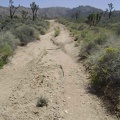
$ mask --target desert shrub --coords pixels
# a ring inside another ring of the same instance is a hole
[[[6,44],[10,46],[12,50],[19,44],[19,39],[16,39],[14,35],[12,34],[10,33],[12,32],[3,32],[5,33],[1,32],[0,35],[1,36],[0,41],[0,48],[4,47],[5,44],[6,46]]]
[[[2,68],[5,63],[3,60],[3,59],[0,58],[0,68]]]
[[[118,49],[113,48],[109,47],[110,48],[106,48],[105,54],[102,56],[98,62],[97,66],[94,67],[92,74],[92,84],[95,85],[95,86],[97,90],[101,90],[101,91],[103,90],[99,87],[104,87],[100,85],[106,85],[107,82],[111,82],[110,81],[111,80],[115,80],[120,79],[119,76],[120,78],[119,73],[120,75],[120,53]],[[104,81],[106,80],[110,80],[108,81]]]
[[[77,29],[77,24],[73,24],[73,23],[69,26],[73,29]]]
[[[83,30],[81,33],[81,37],[84,38],[85,38],[89,31],[87,30]]]
[[[102,33],[98,33],[94,41],[95,41],[96,44],[101,45],[107,41],[107,35],[106,34],[101,32]]]
[[[49,22],[45,21],[41,20],[43,21],[38,21],[38,24],[37,25],[42,27],[47,30],[49,27]]]
[[[64,24],[70,23],[66,20],[68,19],[59,18],[57,21],[60,23],[66,25]]]
[[[44,28],[40,30],[39,28],[39,30],[41,35],[45,35],[46,31]]]
[[[0,69],[5,63],[6,65],[7,61],[8,56],[10,56],[12,52],[12,51],[11,47],[7,44],[6,44],[1,48],[0,49]]]
[[[80,40],[80,34],[77,34],[73,36],[75,37],[74,41],[76,41]]]
[[[7,31],[9,30],[10,32],[10,30],[15,28],[15,27],[20,25],[23,24],[20,19],[15,19],[11,20],[11,19],[7,17],[5,18],[4,18],[1,20],[2,26],[0,26],[1,29],[2,27],[2,30]]]
[[[3,58],[4,60],[4,58],[9,56],[12,52],[12,50],[10,46],[6,43],[7,44],[3,44],[5,45],[1,48],[0,49],[0,54],[1,58]]]
[[[0,37],[1,35],[0,40],[0,68],[6,63],[7,63],[8,60],[7,59],[12,53],[15,48],[18,44],[21,45],[26,45],[27,43],[37,39],[39,39],[39,33],[41,34],[45,34],[46,31],[49,27],[49,22],[45,21],[41,19],[36,19],[36,21],[34,22],[30,19],[24,20],[21,18],[16,17],[11,20],[9,16],[5,16],[7,17],[2,17],[0,20]]]
[[[86,24],[79,24],[81,25],[77,25],[76,29],[77,27],[77,30],[83,30],[87,27]]]
[[[88,29],[94,32],[94,34],[100,33],[104,30],[103,28],[101,32],[101,29],[98,27],[92,26]]]
[[[120,103],[119,99],[120,91],[120,50],[115,48],[109,47],[110,48],[106,48],[104,55],[102,55],[98,61],[99,62],[95,65],[94,66],[91,73],[91,84],[97,94],[100,95],[104,96],[110,103],[109,105],[111,105],[110,108],[111,106],[114,110],[113,111],[117,110],[118,111],[120,112],[120,111],[117,107]]]
[[[60,29],[55,29],[54,37],[55,37],[59,36],[60,32]]]
[[[118,25],[116,29],[116,34],[119,35],[120,35],[120,27]]]
[[[46,106],[47,108],[48,104],[48,99],[44,97],[41,96],[38,100],[36,106],[37,107],[42,107]]]
[[[83,43],[82,47],[81,45],[81,50],[80,55],[81,59],[88,58],[91,53],[94,52],[94,51],[97,47],[94,41],[88,41],[90,42]]]
[[[9,32],[3,32],[5,33],[1,32],[0,35],[1,36],[0,39],[0,67],[2,67],[6,62],[7,64],[7,60],[8,56],[10,56],[15,48],[19,43],[19,39],[16,39],[15,36],[14,36]]]
[[[15,32],[15,36],[20,39],[20,41],[21,43],[26,45],[26,44],[39,38],[39,32],[35,29],[32,27],[30,27],[26,25],[23,25],[21,26],[17,28],[16,28]]]
[[[33,27],[39,31],[40,33],[40,34],[44,35],[46,32],[46,31],[49,27],[49,22],[45,21],[40,19],[39,21],[39,19],[37,20],[34,22],[35,21],[31,21],[29,20],[25,21],[25,25],[26,24],[32,27]]]
[[[5,18],[1,19],[0,21],[1,25],[0,23],[0,29],[6,31],[6,30],[10,30],[11,32],[11,28],[13,30],[20,26],[25,25],[29,25],[27,26],[32,27],[38,30],[37,28],[41,27],[45,29],[43,31],[47,30],[49,27],[49,22],[45,21],[41,19],[36,19],[36,21],[32,21],[31,19],[24,20],[21,18],[12,19],[12,20],[8,17]]]
[[[34,28],[38,30],[42,36],[43,35],[46,33],[46,29],[41,26],[38,26],[34,25]]]
[[[81,32],[81,36],[83,40],[81,47],[80,57],[81,56],[83,58],[88,58],[89,56],[90,55],[91,55],[98,50],[99,50],[100,46],[101,46],[106,42],[108,37],[106,33],[101,32],[94,34],[94,31],[85,30]]]

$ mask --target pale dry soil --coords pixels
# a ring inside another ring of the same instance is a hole
[[[18,47],[14,54],[10,59],[10,63],[4,66],[0,71],[0,120],[118,120],[114,117],[109,115],[105,110],[100,100],[95,96],[90,94],[87,89],[89,82],[88,76],[83,67],[81,63],[77,63],[77,56],[79,52],[79,48],[75,46],[74,38],[71,37],[69,31],[62,25],[52,20],[50,23],[50,28],[47,34],[41,36],[41,40],[30,43],[24,47]],[[42,96],[45,97],[49,101],[47,107],[36,107],[37,99]],[[59,28],[61,32],[59,36],[55,38],[54,37],[55,28]]]

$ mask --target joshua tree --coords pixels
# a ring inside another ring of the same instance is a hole
[[[27,19],[28,12],[23,10],[21,11],[21,15],[23,19]]]
[[[112,3],[110,3],[109,5],[108,3],[109,9],[108,8],[109,13],[109,20],[111,18],[114,7]]]
[[[78,19],[80,14],[79,11],[76,11],[75,14],[75,18]]]
[[[104,18],[108,12],[108,9],[106,9],[104,13]]]
[[[33,15],[33,22],[37,16],[37,12],[39,8],[39,5],[36,5],[35,1],[34,3],[33,1],[30,5]]]
[[[16,11],[20,6],[20,5],[17,7],[16,7],[12,4],[15,2],[13,0],[9,0],[10,13],[10,17],[12,20]]]
[[[102,16],[102,14],[100,13],[93,13],[95,14],[90,14],[87,18],[87,23],[91,26],[96,26],[100,20]]]
[[[76,16],[73,14],[71,14],[71,18],[74,18]]]
[[[71,14],[71,18],[73,18],[78,19],[80,14],[79,11],[74,12],[76,13]]]

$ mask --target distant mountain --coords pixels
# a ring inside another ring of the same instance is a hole
[[[101,12],[103,11],[100,9],[95,8],[90,6],[78,6],[80,7],[73,8],[73,9],[61,7],[56,7],[44,8],[39,11],[39,16],[45,17],[44,16],[49,18],[62,17],[71,17],[71,15],[77,13],[75,12],[79,12],[80,16],[81,17],[85,17],[89,15],[90,13]]]
[[[100,9],[89,6],[80,6],[75,8],[74,8],[69,11],[69,16],[76,13],[77,12],[79,12],[79,17],[83,17],[82,18],[87,16],[92,13],[95,13],[104,12]]]
[[[38,10],[38,16],[41,17],[53,18],[60,17],[65,17],[68,13],[68,11],[72,9],[68,8],[62,7],[51,7],[49,8],[43,8]],[[21,16],[21,11],[24,10],[28,12],[30,17],[32,14],[32,12],[30,8],[27,8],[22,6],[20,7],[18,8],[20,9],[17,9],[15,14],[19,16]],[[5,15],[9,15],[9,8],[8,7],[4,7],[0,6],[0,15],[5,16]]]
[[[43,9],[39,10],[38,15],[42,17],[53,18],[60,17],[64,17],[68,14],[71,9],[70,8],[60,7],[51,7],[49,8],[41,8]]]
[[[96,8],[89,6],[80,6],[72,9],[63,7],[55,7],[43,8],[39,9],[38,14],[39,17],[45,17],[49,18],[53,19],[51,18],[62,17],[71,17],[71,15],[76,13],[77,12],[79,13],[79,17],[85,17],[92,13],[103,12],[101,9]],[[24,10],[28,12],[30,17],[32,14],[31,9],[29,8],[23,7],[21,6],[18,10],[17,8],[16,15],[21,16],[21,11]],[[5,15],[9,15],[9,9],[8,7],[4,7],[0,6],[0,15],[4,16]],[[118,12],[115,12],[115,15],[120,16],[120,11],[116,11]]]

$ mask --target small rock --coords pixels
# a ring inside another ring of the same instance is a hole
[[[70,97],[67,98],[70,99]]]
[[[33,112],[33,113],[38,115],[39,113],[40,112],[34,111]]]
[[[82,94],[79,96],[84,96]]]
[[[65,113],[68,114],[68,111],[66,110],[65,109]]]
[[[86,103],[83,102],[82,104],[84,105]]]

